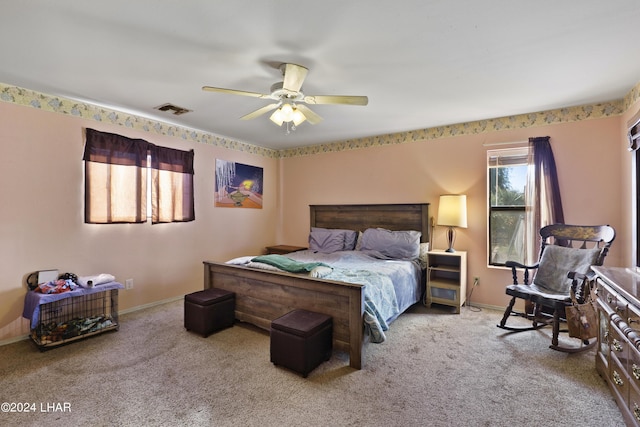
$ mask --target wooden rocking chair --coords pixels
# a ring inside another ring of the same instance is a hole
[[[535,330],[548,325],[553,327],[551,348],[563,352],[577,352],[591,349],[596,343],[596,339],[583,341],[581,347],[568,347],[559,345],[560,323],[565,320],[565,307],[572,304],[570,290],[572,285],[580,301],[587,295],[593,273],[590,268],[593,265],[602,265],[615,236],[615,230],[608,225],[590,226],[555,224],[543,227],[540,231],[541,245],[539,261],[534,265],[528,266],[512,261],[507,261],[505,265],[512,269],[513,284],[506,287],[506,294],[512,296],[501,321],[497,326],[503,329],[516,332]],[[530,327],[511,327],[506,324],[511,315],[518,315],[533,321]],[[525,300],[525,310],[522,314],[513,310],[517,298]],[[568,275],[571,271],[587,276],[586,281],[579,275],[571,280]],[[518,269],[522,269],[523,282],[518,284]],[[532,271],[535,275],[530,282]],[[575,289],[577,285],[581,289]]]

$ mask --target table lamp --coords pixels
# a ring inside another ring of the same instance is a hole
[[[455,239],[455,227],[467,228],[467,222],[466,195],[441,195],[439,200],[438,217],[438,225],[446,226],[449,227],[447,232],[448,248],[445,252],[455,252],[453,246]]]

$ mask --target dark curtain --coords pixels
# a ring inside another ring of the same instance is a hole
[[[147,155],[150,144],[144,140],[127,138],[119,135],[86,129],[86,141],[83,159],[85,163],[85,223],[140,223],[146,221],[146,205]]]
[[[86,142],[83,160],[102,163],[128,166],[147,167],[147,155],[150,145],[147,141],[140,139],[131,139],[120,135],[96,131],[92,129],[86,129]]]
[[[195,220],[193,179],[194,171],[193,166],[194,150],[187,151],[155,146],[151,149],[152,187],[152,223],[185,222]]]
[[[564,218],[560,191],[556,165],[552,149],[550,143],[550,137],[538,137],[529,139],[532,149],[535,170],[536,206],[543,206],[546,202],[547,206],[547,224],[541,223],[545,216],[542,209],[539,209],[536,221],[539,230],[544,225],[559,223],[564,223]],[[544,200],[541,195],[545,193],[546,197]]]
[[[629,151],[637,151],[640,147],[640,113],[633,117],[628,125],[628,131]]]
[[[85,223],[138,223],[147,221],[147,176],[151,170],[151,211],[152,223],[193,221],[195,217],[194,212],[193,168],[194,150],[186,151],[157,146],[141,139],[132,139],[87,128],[84,158],[85,162]],[[148,166],[148,156],[152,162]]]
[[[550,142],[550,136],[529,138],[530,155],[527,198],[528,196],[527,206],[530,211],[527,219],[528,231],[527,241],[531,243],[527,250],[527,258],[530,263],[537,259],[540,242],[539,230],[544,226],[557,223],[564,223],[564,216],[555,160]]]

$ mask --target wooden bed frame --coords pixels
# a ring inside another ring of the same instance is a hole
[[[204,261],[204,288],[222,288],[236,293],[236,319],[269,330],[273,320],[296,308],[305,309],[333,316],[333,326],[334,348],[348,352],[351,367],[361,369],[364,363],[364,349],[365,339],[363,318],[364,312],[364,285],[319,279],[283,272],[251,269],[246,267],[216,262]],[[358,230],[380,227],[392,230],[417,230],[422,232],[422,243],[430,241],[429,203],[416,204],[334,205],[310,205],[310,226],[314,227]]]

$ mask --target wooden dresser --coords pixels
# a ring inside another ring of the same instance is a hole
[[[640,426],[640,275],[625,267],[592,267],[597,275],[596,287],[598,298],[597,304],[599,321],[598,343],[596,355],[596,367],[598,372],[607,382],[627,424],[631,426]]]

